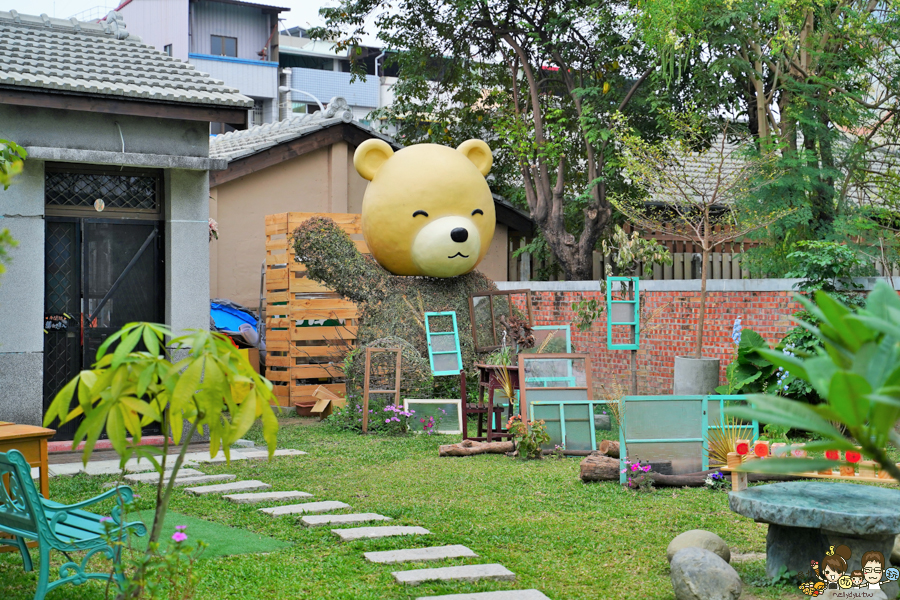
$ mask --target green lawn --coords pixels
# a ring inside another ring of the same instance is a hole
[[[697,489],[665,489],[641,496],[612,483],[583,485],[578,478],[579,458],[523,462],[498,455],[439,459],[436,446],[459,438],[418,436],[399,438],[354,435],[324,425],[288,424],[279,431],[279,447],[303,449],[310,455],[202,467],[207,474],[232,472],[244,479],[260,479],[273,485],[273,490],[303,490],[315,495],[314,500],[338,500],[350,504],[355,512],[376,512],[392,517],[398,525],[422,525],[434,533],[420,538],[367,541],[343,544],[325,528],[309,530],[299,525],[297,517],[271,518],[255,510],[260,506],[234,505],[214,497],[190,497],[176,491],[172,511],[288,542],[291,546],[265,554],[244,554],[201,560],[198,569],[204,575],[196,597],[207,599],[408,599],[431,595],[535,587],[555,600],[610,598],[673,598],[664,549],[676,534],[696,527],[714,531],[740,553],[764,552],[766,528],[729,511],[726,493]],[[498,562],[517,573],[518,583],[430,584],[412,588],[399,586],[390,576],[391,570],[415,568],[423,565],[371,565],[362,559],[363,551],[463,543],[481,558],[446,561],[428,566]],[[0,554],[0,599],[30,600],[35,590],[35,574],[24,574],[18,554]],[[101,484],[113,478],[79,476],[51,480],[51,495],[56,501],[73,502],[101,493]],[[747,585],[760,580],[765,564],[758,560],[735,565],[745,581],[745,598],[796,598],[796,588]],[[103,585],[93,582],[76,589],[68,585],[47,595],[50,600],[103,598]],[[152,509],[152,487],[138,486],[139,510]],[[247,436],[262,441],[258,430]]]

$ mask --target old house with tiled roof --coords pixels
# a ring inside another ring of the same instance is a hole
[[[25,168],[7,191],[0,191],[0,222],[19,241],[0,283],[0,320],[5,330],[0,346],[0,420],[40,424],[44,409],[62,385],[93,362],[98,346],[122,325],[135,320],[163,322],[176,331],[209,326],[208,172],[225,167],[227,161],[209,156],[209,123],[222,122],[245,128],[252,100],[189,65],[147,45],[129,32],[117,12],[97,24],[0,11],[0,138],[12,140],[28,150]],[[71,438],[75,425],[67,425],[58,432],[59,439]]]

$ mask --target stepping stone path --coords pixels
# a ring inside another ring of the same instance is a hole
[[[429,581],[467,581],[472,582],[481,580],[514,581],[516,577],[514,573],[499,564],[479,564],[475,565],[421,569],[393,572],[392,574],[398,582],[413,585],[417,585]]]
[[[231,483],[186,488],[185,492],[190,495],[224,494],[230,492],[253,491],[266,489],[270,489],[271,485],[258,480],[249,480],[247,481],[238,481]]]
[[[297,491],[280,491],[278,492],[244,493],[223,495],[223,498],[233,503],[244,504],[253,504],[274,501],[289,501],[312,497],[313,495],[305,492]]]
[[[363,554],[367,561],[375,563],[390,564],[405,562],[410,562],[440,560],[449,558],[470,557],[478,557],[478,555],[468,548],[461,545],[450,545],[444,546],[394,551],[368,552]]]
[[[416,599],[418,600],[551,600],[546,595],[535,589],[527,590],[513,590],[466,594],[458,594],[422,597]]]
[[[432,533],[424,528],[416,526],[381,526],[379,527],[362,527],[346,529],[333,529],[332,533],[339,537],[341,541],[346,542],[364,539],[377,539],[387,537],[410,535],[426,535]]]
[[[259,509],[260,511],[273,516],[278,516],[296,514],[326,512],[341,509],[350,508],[350,506],[342,502],[330,501],[324,501],[322,502],[314,502]]]
[[[391,520],[391,518],[375,513],[360,513],[358,514],[330,515],[322,515],[308,516],[301,518],[301,522],[304,526],[311,527],[330,525],[344,525],[375,521],[384,521]]]

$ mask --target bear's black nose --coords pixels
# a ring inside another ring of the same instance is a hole
[[[450,236],[453,241],[460,243],[465,242],[468,238],[468,231],[464,228],[454,228],[451,232]]]

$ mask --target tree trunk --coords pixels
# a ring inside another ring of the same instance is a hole
[[[608,440],[603,440],[600,444],[599,448],[599,452],[605,455],[616,459],[620,458],[619,447],[620,449],[619,442]]]
[[[456,456],[469,456],[481,454],[504,454],[512,452],[515,450],[513,441],[493,442],[489,443],[466,440],[458,444],[444,445],[439,446],[439,457]]]
[[[618,481],[620,477],[620,467],[619,460],[598,453],[594,453],[583,460],[580,464],[580,479],[585,482],[596,481]]]
[[[703,342],[704,338],[705,316],[707,288],[708,264],[709,253],[708,244],[704,242],[702,253],[701,278],[701,284],[699,310],[696,343],[694,354],[694,358],[698,359],[702,358]],[[704,225],[708,230],[709,224],[708,217]]]
[[[651,473],[653,481],[655,487],[701,487],[705,485],[705,481],[707,476],[717,471],[717,469],[702,472],[678,475],[667,475]],[[789,475],[767,474],[748,474],[748,481],[753,482],[784,481],[791,481],[799,479],[798,477]]]

